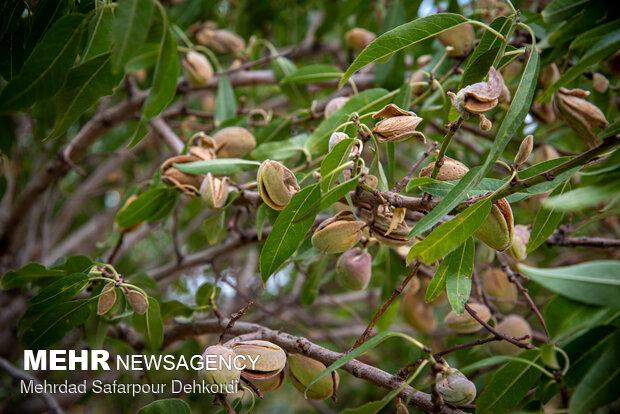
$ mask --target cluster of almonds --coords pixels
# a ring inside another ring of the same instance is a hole
[[[422,292],[429,285],[427,280],[421,281],[415,277],[410,283],[402,298],[400,311],[405,321],[417,331],[423,334],[429,334],[437,327],[438,322],[433,305],[425,301]],[[492,302],[501,312],[508,313],[514,308],[517,297],[517,290],[514,284],[509,281],[507,275],[500,269],[489,269],[482,274],[483,288]],[[451,331],[460,334],[471,334],[481,331],[484,327],[468,313],[457,314],[452,310],[443,318],[443,325]],[[495,328],[500,332],[515,338],[529,337],[521,341],[528,344],[531,340],[532,331],[530,326],[524,318],[518,315],[510,314],[501,320]],[[505,341],[497,341],[490,344],[490,350],[494,353],[500,355],[516,355],[522,350],[515,345]],[[492,320],[491,310],[486,305],[479,303],[469,303],[470,307],[482,321],[487,322]],[[446,302],[445,292],[436,299],[436,304],[440,305]]]
[[[204,175],[195,175],[184,173],[173,165],[194,162],[204,160],[212,160],[218,158],[236,158],[245,156],[256,147],[255,137],[246,129],[241,127],[228,127],[220,130],[211,137],[203,133],[197,134],[193,139],[187,155],[179,155],[166,160],[161,167],[161,173],[162,181],[169,185],[173,186],[180,191],[192,197],[201,197],[208,208],[215,209],[222,208],[226,203],[229,192],[229,177],[217,178],[211,173]]]
[[[242,378],[246,381],[251,383],[262,392],[272,392],[281,387],[284,381],[287,362],[290,382],[301,392],[305,392],[306,388],[315,376],[326,369],[326,365],[318,361],[300,354],[291,354],[287,355],[283,349],[277,345],[268,341],[260,340],[249,340],[245,341],[234,341],[230,347],[219,345],[210,346],[203,352],[203,358],[206,362],[207,355],[216,356],[221,356],[227,359],[242,355],[246,357],[246,361],[255,360],[256,364],[253,368],[249,366],[241,372],[233,367],[220,366],[215,370],[206,370],[201,373],[210,384],[229,384]],[[338,387],[339,377],[336,372],[333,381],[331,376],[326,376],[311,386],[307,392],[307,397],[316,400],[323,400],[333,395]]]

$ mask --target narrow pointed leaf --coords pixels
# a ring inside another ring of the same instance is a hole
[[[553,208],[550,209],[542,208],[537,212],[530,234],[529,241],[527,247],[527,253],[534,251],[536,249],[550,237],[557,228],[561,221],[563,216],[563,211],[558,211]],[[567,181],[562,185],[558,186],[551,194],[551,196],[558,195],[571,190],[569,181]]]
[[[456,314],[462,314],[464,311],[464,306],[467,302],[469,298],[471,290],[471,280],[474,261],[475,243],[472,237],[469,237],[466,242],[450,253],[444,260],[448,262],[448,266],[446,278],[446,286],[449,303]]]
[[[153,12],[154,4],[153,0],[119,0],[113,24],[113,58],[112,63],[114,71],[119,71],[130,58],[140,49],[146,38],[151,22]]]
[[[160,114],[173,99],[176,92],[177,79],[179,75],[179,61],[176,38],[168,28],[164,33],[152,84],[151,90],[145,102],[143,110],[143,114],[146,119],[150,119]]]

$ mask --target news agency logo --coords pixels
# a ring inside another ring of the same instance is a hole
[[[29,371],[47,370],[58,371],[90,370],[95,371],[99,370],[110,371],[110,363],[114,364],[116,370],[134,371],[153,370],[161,370],[176,371],[182,369],[199,371],[212,371],[225,369],[229,370],[233,368],[240,371],[247,369],[255,370],[256,364],[261,355],[254,357],[247,355],[194,355],[188,358],[182,355],[177,358],[173,355],[146,355],[142,354],[118,355],[111,362],[109,352],[105,350],[84,350],[80,351],[72,350],[40,350],[36,352],[32,350],[24,350],[24,370]]]
[[[149,355],[139,354],[110,356],[107,350],[38,350],[40,351],[24,350],[24,371],[48,370],[53,371],[112,371],[124,371],[165,370],[171,371],[186,370],[194,370],[198,372],[235,369],[241,371],[247,369],[255,370],[260,354],[254,357],[243,355],[194,355],[190,357],[169,355]],[[116,380],[109,382],[97,379],[71,383],[67,382],[53,383],[46,380],[41,383],[36,380],[21,380],[20,389],[22,393],[37,393],[84,394],[89,391],[98,394],[126,394],[134,397],[141,393],[153,393],[162,394],[169,391],[174,394],[185,393],[235,394],[239,389],[239,380],[235,379],[231,383],[219,384],[211,384],[203,379],[186,382],[174,380],[167,384],[162,383],[158,384],[121,383]]]

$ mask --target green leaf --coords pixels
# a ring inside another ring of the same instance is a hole
[[[219,77],[218,84],[218,88],[216,98],[215,112],[214,117],[218,125],[227,120],[233,118],[236,114],[237,105],[234,90],[226,74]]]
[[[617,299],[620,294],[620,281],[617,277],[620,273],[620,261],[603,260],[588,262],[570,266],[553,268],[537,268],[528,266],[521,263],[517,266],[521,272],[546,288],[559,294],[580,302],[596,305],[618,307],[620,304]]]
[[[563,212],[550,209],[540,208],[537,213],[530,233],[529,241],[527,247],[527,254],[533,251],[537,248],[549,238],[557,228],[561,221],[563,216]],[[551,194],[552,196],[564,193],[566,191],[570,191],[570,184],[568,180],[562,185],[558,186]]]
[[[549,209],[554,209],[562,211],[576,211],[595,206],[603,202],[615,200],[620,194],[620,181],[618,181],[619,174],[614,174],[607,177],[599,183],[583,187],[548,198],[543,201],[543,207]]]
[[[414,245],[409,252],[406,260],[410,262],[417,258],[423,262],[429,264],[437,261],[455,249],[467,240],[480,226],[488,216],[490,212],[492,204],[490,198],[486,198],[470,206],[451,220],[440,225],[434,230],[422,241]]]
[[[386,89],[395,89],[405,81],[405,71],[406,69],[404,57],[404,52],[397,52],[384,63],[379,63],[375,64],[375,84]],[[390,4],[382,21],[379,34],[385,33],[407,22],[407,15],[402,2],[399,0],[393,0]],[[409,106],[399,106],[405,108]]]
[[[284,141],[280,141],[266,142],[260,145],[251,153],[251,157],[258,160],[264,160],[268,159],[273,160],[283,161],[296,155],[301,151],[309,160],[310,156],[305,147],[305,143],[308,137],[308,134],[301,134]]]
[[[153,0],[119,0],[112,27],[113,31],[113,55],[112,66],[115,71],[119,71],[130,58],[140,49],[146,38],[151,22],[153,12],[154,4]]]
[[[421,186],[436,182],[438,181],[430,177],[417,177],[412,179],[407,183],[406,187],[406,191],[408,192],[412,192],[417,189]],[[450,187],[450,189],[452,188],[454,187]]]
[[[125,72],[130,73],[135,72],[142,69],[147,70],[156,65],[160,49],[159,43],[145,43],[125,65]]]
[[[0,93],[0,113],[18,110],[27,108],[36,101],[53,96],[62,86],[67,76],[69,70],[75,61],[83,26],[83,15],[71,14],[63,17],[56,22],[37,46],[26,61],[19,75],[9,82]]]
[[[108,52],[112,43],[112,29],[114,18],[113,11],[109,8],[103,8],[89,21],[88,28],[88,38],[82,54],[83,58],[82,59],[83,62],[90,60],[92,58]]]
[[[69,11],[69,5],[67,0],[41,0],[36,6],[32,20],[27,23],[31,26],[30,32],[25,43],[25,50],[27,54],[30,53],[37,44],[48,32],[51,27],[64,15]]]
[[[210,245],[214,245],[220,241],[225,234],[226,226],[225,224],[226,212],[224,209],[219,209],[221,210],[214,211],[213,214],[204,221],[203,226],[207,240]]]
[[[315,131],[311,134],[306,143],[306,148],[311,152],[317,152],[326,153],[328,150],[328,142],[331,135],[338,126],[347,121],[348,117],[354,112],[358,112],[358,114],[362,115],[371,111],[378,110],[390,101],[391,97],[397,93],[397,91],[389,93],[383,89],[371,89],[362,92],[348,100],[342,107],[321,123]]]
[[[503,41],[491,32],[487,30],[483,35],[478,45],[474,50],[471,56],[467,61],[467,65],[463,74],[459,85],[459,89],[483,80],[500,52]],[[501,16],[495,19],[491,22],[490,27],[504,35],[507,35],[513,22],[509,17]]]
[[[19,269],[9,271],[2,277],[1,284],[3,289],[8,290],[25,285],[27,283],[42,278],[56,278],[64,275],[66,272],[62,269],[48,269],[43,265],[36,263],[30,263]]]
[[[314,184],[303,189],[295,195],[283,210],[279,214],[268,237],[267,238],[260,254],[260,271],[263,284],[265,284],[271,275],[296,251],[314,222],[315,214],[311,214],[305,219],[298,221],[295,220],[320,199],[320,191],[319,184]]]
[[[144,103],[143,114],[146,119],[150,119],[160,114],[174,98],[176,92],[177,80],[179,73],[179,60],[176,39],[170,30],[169,28],[163,32],[162,45],[158,57],[158,59],[153,78],[153,83],[149,95]]]
[[[359,174],[331,189],[321,197],[318,211],[322,211],[335,203],[339,200],[346,196],[349,192],[353,191],[358,185],[361,174]]]
[[[196,305],[201,307],[205,306],[209,306],[211,303],[211,297],[214,301],[218,297],[221,290],[221,288],[213,285],[213,284],[206,282],[200,286],[196,292]]]
[[[342,72],[334,66],[322,64],[317,64],[313,65],[309,65],[299,69],[290,74],[285,76],[281,81],[281,83],[299,83],[303,84],[307,83],[320,82],[338,78],[342,75]]]
[[[376,39],[358,55],[354,62],[349,67],[339,82],[339,87],[342,87],[351,76],[357,71],[368,64],[377,61],[385,61],[394,53],[438,34],[453,27],[469,22],[469,19],[457,14],[447,13],[436,13],[407,23],[397,27],[383,34]]]
[[[542,16],[545,23],[552,23],[564,21],[586,7],[586,6],[590,0],[553,0],[542,12]]]
[[[563,86],[583,74],[588,67],[605,59],[617,51],[620,46],[620,27],[608,33],[593,46],[569,69],[552,85],[548,88],[539,100],[542,102],[549,102],[553,94]]]
[[[613,401],[618,398],[618,381],[620,381],[620,336],[617,332],[610,341],[610,345],[605,351],[600,354],[600,358],[592,365],[575,390],[571,398],[569,405],[569,410],[571,414],[578,414],[592,412],[595,408],[600,407]]]
[[[512,410],[521,401],[534,385],[542,373],[530,365],[520,361],[515,360],[510,362],[496,372],[490,382],[476,400],[476,414],[493,413],[502,413]],[[535,363],[540,357],[540,351],[536,350],[529,350],[519,354],[519,358],[526,359]]]
[[[142,315],[134,312],[133,317],[133,324],[137,331],[143,334],[145,346],[151,351],[154,352],[160,349],[163,342],[163,324],[160,309],[159,302],[152,297],[148,297],[148,308],[146,313]]]
[[[338,142],[322,161],[320,166],[321,182],[321,189],[324,193],[329,190],[338,178],[338,174],[330,174],[330,172],[334,171],[342,164],[348,160],[351,149],[355,141],[354,139],[350,138]]]
[[[574,301],[559,295],[558,295],[547,302],[543,310],[543,315],[546,322],[547,328],[551,336],[552,341],[556,341],[582,329],[607,324],[620,315],[620,309],[616,308],[597,307]]]
[[[325,255],[320,259],[313,263],[308,267],[307,278],[303,283],[300,298],[300,303],[304,306],[309,306],[313,304],[319,293],[319,289],[321,282],[325,276],[325,272],[329,263],[329,259],[327,255]]]
[[[594,28],[585,32],[577,37],[570,45],[570,49],[584,49],[592,47],[608,34],[616,28],[617,28],[620,23],[620,20],[613,20],[615,21],[608,22],[602,25],[598,25]]]
[[[475,249],[475,243],[473,238],[469,237],[466,242],[446,256],[444,260],[448,262],[446,277],[446,286],[449,303],[456,314],[462,314],[464,311],[464,306],[467,302],[469,298],[471,290],[471,280],[473,269]]]
[[[76,273],[63,277],[44,288],[34,297],[29,302],[27,313],[32,314],[43,311],[71,299],[81,291],[85,287],[89,280],[89,276],[83,273]]]
[[[506,115],[498,131],[489,155],[487,157],[480,174],[480,179],[484,177],[489,173],[504,150],[511,138],[524,121],[529,111],[536,88],[536,83],[539,70],[539,55],[534,44],[531,49],[529,58],[520,81],[517,90]]]
[[[395,337],[403,338],[419,346],[422,345],[414,339],[405,334],[399,332],[385,331],[370,338],[361,345],[353,350],[345,354],[321,372],[310,382],[306,388],[307,390],[315,383],[325,376],[348,363],[350,361],[374,348],[387,339]]]
[[[187,403],[180,399],[170,398],[172,399],[165,399],[157,400],[145,406],[138,411],[138,414],[191,414],[191,409]]]
[[[260,162],[234,158],[228,158],[222,159],[205,160],[179,164],[174,164],[174,167],[188,174],[206,174],[210,172],[217,175],[226,175],[233,174],[245,171],[251,171],[256,169],[260,166]]]
[[[432,278],[429,284],[426,292],[425,297],[426,302],[431,302],[435,300],[443,291],[446,287],[446,283],[449,265],[451,261],[444,259],[440,264]]]
[[[414,237],[422,233],[431,228],[441,220],[446,215],[450,212],[462,201],[467,197],[467,192],[472,187],[480,172],[480,167],[474,167],[468,171],[464,177],[460,179],[457,185],[443,198],[439,204],[435,207],[423,218],[417,223],[408,235],[409,238]]]
[[[592,366],[594,366],[613,341],[610,341],[618,331],[617,327],[607,325],[605,326],[598,326],[587,330],[575,337],[570,338],[561,345],[562,349],[567,353],[570,363],[569,369],[564,378],[566,386],[570,388],[574,388],[581,382]]]
[[[53,307],[46,312],[26,329],[22,337],[21,341],[24,347],[28,349],[38,350],[43,349],[58,342],[68,333],[84,322],[89,317],[91,310],[88,305],[93,299],[82,299],[63,303]]]
[[[53,138],[64,133],[79,117],[102,97],[113,94],[113,88],[117,86],[122,78],[122,74],[113,74],[111,70],[111,57],[109,53],[101,55],[71,69],[68,74],[66,82],[57,95],[57,116],[55,129],[50,134],[47,139]]]
[[[130,227],[138,224],[144,221],[158,219],[162,211],[169,211],[169,206],[172,200],[176,201],[176,195],[173,189],[167,188],[153,188],[141,194],[131,203],[122,209],[117,215],[115,220],[120,227]]]
[[[305,107],[310,106],[311,98],[308,92],[304,86],[301,86],[294,83],[285,83],[280,85],[280,89],[294,102]],[[277,81],[282,81],[287,76],[291,75],[297,71],[297,68],[292,61],[284,57],[279,57],[271,61],[270,66]]]

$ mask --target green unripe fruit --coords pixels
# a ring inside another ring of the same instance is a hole
[[[306,388],[315,377],[327,367],[324,364],[311,358],[298,354],[290,354],[288,358],[289,368],[289,377],[293,385],[302,393],[306,392]],[[331,375],[326,375],[316,382],[308,389],[306,394],[308,398],[315,400],[323,400],[330,397],[337,389],[339,382],[338,372],[334,372],[334,381]]]

